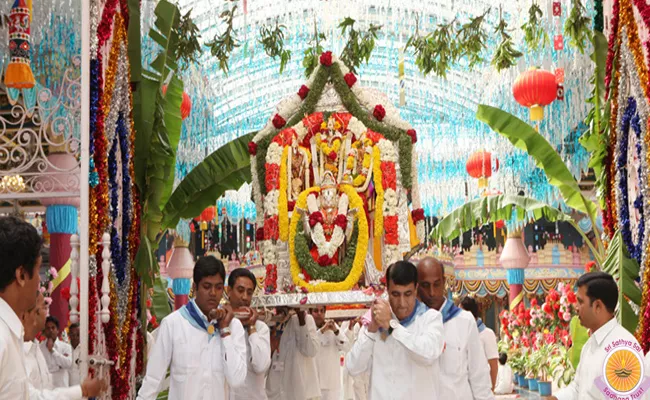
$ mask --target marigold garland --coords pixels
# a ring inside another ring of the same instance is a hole
[[[290,249],[290,260],[291,272],[294,283],[312,292],[347,291],[354,287],[363,272],[365,264],[365,259],[368,246],[368,224],[365,213],[361,212],[364,206],[362,200],[352,185],[340,185],[339,190],[348,196],[350,203],[350,208],[357,208],[356,218],[359,234],[356,251],[352,268],[346,279],[342,282],[326,282],[315,285],[307,282],[299,276],[302,272],[295,253],[295,239],[297,232],[297,228],[301,217],[299,213],[294,213],[291,220],[289,245]],[[296,202],[296,207],[306,209],[307,198],[310,194],[320,192],[320,187],[312,187],[302,192],[299,196]]]
[[[287,195],[288,186],[287,163],[289,151],[289,147],[285,147],[283,151],[282,156],[279,173],[279,193],[278,202],[279,224],[279,239],[285,242],[288,240],[289,230],[288,202]]]

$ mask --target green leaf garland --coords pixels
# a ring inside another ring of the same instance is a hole
[[[308,241],[302,229],[298,229],[295,238],[295,253],[298,263],[307,273],[314,280],[324,280],[328,282],[344,282],[352,269],[356,253],[358,234],[358,226],[355,220],[354,229],[350,239],[346,244],[346,249],[343,261],[340,265],[320,266],[313,258],[310,252]]]
[[[338,25],[341,30],[341,35],[348,33],[348,39],[339,59],[349,68],[351,72],[356,73],[356,70],[364,60],[367,64],[375,46],[375,39],[377,39],[377,34],[382,26],[371,24],[366,32],[357,31],[354,27],[356,21],[348,16]]]
[[[192,19],[191,16],[192,8],[187,13],[180,18],[180,24],[175,29],[179,39],[179,44],[176,50],[176,58],[179,62],[181,71],[186,70],[190,65],[198,63],[203,51],[198,39],[201,38],[199,29]]]
[[[229,59],[231,54],[236,47],[239,47],[239,44],[234,36],[233,31],[234,33],[233,27],[234,17],[237,6],[235,5],[229,10],[224,11],[220,16],[226,25],[225,31],[220,35],[215,35],[212,41],[206,43],[206,47],[210,48],[211,54],[219,60],[220,69],[227,75],[229,71]]]
[[[267,55],[273,59],[280,58],[280,74],[282,74],[286,65],[291,58],[291,51],[284,49],[284,30],[286,30],[286,26],[278,24],[276,20],[275,28],[265,25],[260,28],[260,35],[261,39],[258,41],[263,47]]]
[[[543,13],[541,9],[537,3],[534,1],[528,11],[529,15],[527,22],[522,25],[521,28],[524,32],[524,39],[529,49],[533,51],[536,51],[540,49],[544,49],[548,43],[549,39],[548,35],[541,25],[541,20]]]
[[[591,22],[590,18],[586,14],[586,9],[582,4],[581,0],[572,0],[572,8],[564,25],[564,35],[571,40],[569,40],[569,44],[577,49],[583,55],[587,44],[591,39],[592,34],[589,27]]]
[[[500,8],[499,18],[500,16],[499,23],[493,32],[501,36],[501,40],[492,59],[491,63],[498,72],[507,69],[516,65],[517,61],[523,54],[515,48],[511,36],[507,33],[508,29],[508,25],[503,16]]]

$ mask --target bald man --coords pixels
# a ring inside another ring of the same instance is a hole
[[[440,359],[440,399],[457,399],[493,400],[494,396],[491,389],[490,370],[480,343],[478,329],[472,314],[457,307],[451,301],[446,298],[444,267],[442,263],[433,257],[428,257],[418,262],[418,298],[429,307],[440,311],[443,316],[443,325],[446,347]]]

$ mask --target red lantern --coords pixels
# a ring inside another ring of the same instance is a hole
[[[215,219],[216,213],[216,207],[214,206],[210,206],[204,210],[198,218],[199,222],[211,222]]]
[[[513,87],[513,94],[515,99],[520,105],[530,108],[530,118],[534,121],[541,121],[543,118],[543,108],[553,102],[557,96],[557,85],[555,75],[551,72],[533,68],[518,76]]]
[[[487,181],[493,172],[497,172],[499,168],[499,161],[495,156],[493,160],[491,153],[486,151],[481,150],[474,153],[469,157],[466,163],[466,170],[471,177],[479,179],[479,188],[483,188],[487,187]]]
[[[185,92],[183,92],[182,101],[180,108],[180,109],[182,120],[185,120],[190,114],[192,105],[190,96]],[[167,85],[163,85],[162,90],[163,95],[165,95],[167,90]]]

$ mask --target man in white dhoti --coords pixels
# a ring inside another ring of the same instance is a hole
[[[320,340],[320,347],[316,358],[319,378],[320,387],[322,395],[322,400],[340,400],[341,394],[341,378],[340,353],[349,351],[349,341],[345,334],[333,320],[325,321],[326,306],[320,306],[309,310],[312,316],[318,329],[318,336]]]
[[[461,308],[469,312],[474,316],[479,333],[479,337],[484,353],[489,365],[492,389],[495,387],[498,371],[498,359],[499,355],[498,350],[498,343],[494,331],[485,325],[479,315],[478,306],[476,302],[473,298],[468,296],[463,299],[461,303]]]
[[[358,339],[346,357],[346,367],[353,378],[366,371],[371,373],[369,398],[373,400],[392,399],[390,400],[443,399],[438,394],[437,360],[443,352],[444,345],[442,315],[437,311],[429,308],[417,299],[418,274],[416,266],[404,260],[391,264],[386,273],[387,288],[389,301],[377,298],[371,308],[371,322],[361,329]]]
[[[218,309],[224,290],[225,269],[222,262],[211,256],[199,258],[195,264],[193,274],[195,298],[186,305],[164,318],[161,323],[157,337],[148,361],[146,375],[138,394],[138,400],[155,400],[169,368],[170,377],[169,400],[226,400],[226,385],[233,389],[243,385],[246,377],[246,350],[245,333],[241,322],[235,318],[231,307],[227,305]]]
[[[230,400],[267,400],[265,386],[265,375],[271,363],[270,335],[268,326],[263,322],[258,320],[258,315],[256,311],[250,308],[251,303],[257,284],[257,280],[251,271],[245,268],[237,268],[230,273],[228,280],[228,293],[230,302],[233,309],[245,309],[248,313],[248,317],[241,320],[246,332],[246,355],[247,369],[245,382],[240,388],[230,388]]]
[[[301,400],[320,399],[321,394],[315,357],[320,344],[315,323],[311,315],[306,314],[304,310],[300,309],[294,314],[285,307],[277,307],[278,314],[284,316],[284,320],[276,328],[276,346],[273,352],[271,366],[267,378],[266,389],[269,400]]]
[[[443,321],[444,329],[445,350],[439,360],[440,364],[439,395],[441,399],[493,400],[494,396],[491,390],[491,383],[488,364],[479,340],[478,328],[472,314],[455,306],[452,301],[446,298],[446,289],[443,263],[432,257],[426,257],[418,263],[418,298],[429,307],[441,312]]]
[[[69,387],[69,370],[72,366],[72,349],[69,344],[59,339],[59,332],[60,328],[58,319],[53,316],[47,316],[44,335],[47,339],[40,343],[41,350],[46,361],[49,371],[52,376],[52,383],[54,388],[65,387]]]
[[[628,343],[632,346],[639,346],[634,336],[617,322],[614,314],[618,301],[619,291],[616,283],[612,276],[604,272],[598,272],[585,273],[577,281],[578,316],[582,325],[593,332],[582,349],[579,363],[573,380],[567,387],[562,389],[554,396],[547,397],[547,399],[564,400],[599,400],[607,398],[598,386],[597,382],[603,375],[605,361],[613,348],[619,347],[623,343]],[[640,397],[628,396],[619,396],[623,398],[648,399],[647,393]]]

